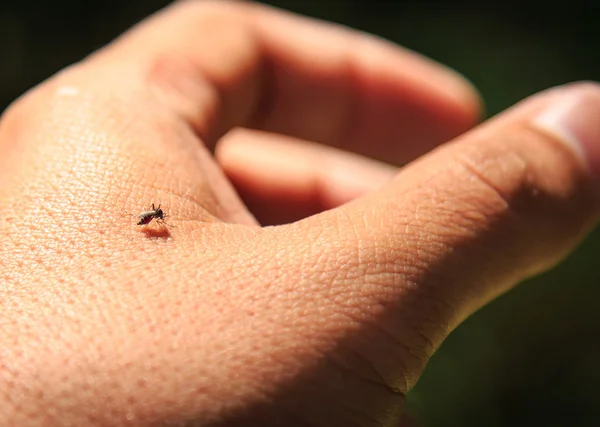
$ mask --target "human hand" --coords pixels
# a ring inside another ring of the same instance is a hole
[[[0,424],[8,426],[305,425],[388,425],[400,415],[403,395],[414,385],[427,360],[448,333],[469,314],[522,279],[550,267],[576,245],[596,219],[598,204],[594,183],[600,168],[600,90],[593,84],[572,85],[541,94],[412,162],[416,157],[469,129],[478,118],[478,98],[470,87],[442,67],[369,37],[247,3],[180,3],[135,28],[115,43],[40,85],[11,106],[0,123],[0,208],[3,235],[0,296]],[[136,214],[153,203],[162,203],[169,226],[138,227],[123,210]],[[567,133],[554,108],[568,112],[576,127]],[[232,131],[218,144],[215,163],[210,152],[222,135],[235,126],[271,132]],[[347,151],[406,166],[402,171]],[[587,146],[571,150],[576,138]],[[231,181],[250,209],[238,198]],[[324,144],[305,143],[290,136]]]

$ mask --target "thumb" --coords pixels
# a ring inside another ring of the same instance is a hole
[[[403,305],[403,313],[415,312],[415,316],[435,320],[431,332],[416,320],[411,322],[437,346],[448,331],[437,327],[443,325],[453,328],[466,317],[520,281],[552,267],[579,243],[597,219],[600,202],[594,181],[600,177],[600,86],[585,83],[556,88],[532,98],[486,124],[431,153],[404,169],[391,184],[372,196],[364,198],[337,213],[347,218],[361,246],[374,249],[361,252],[361,258],[393,278],[392,282],[410,296],[411,302]]]
[[[392,183],[381,189],[344,206],[291,225],[270,229],[274,234],[285,239],[285,244],[294,248],[290,261],[301,284],[293,288],[296,309],[313,318],[310,329],[302,329],[303,337],[327,354],[342,375],[327,374],[336,380],[336,402],[344,401],[344,395],[350,396],[355,413],[376,413],[378,419],[389,417],[389,410],[415,383],[429,357],[451,330],[470,314],[521,280],[550,267],[568,253],[591,227],[598,213],[598,192],[593,189],[600,172],[600,86],[584,83],[551,90],[534,97],[474,130],[424,156],[401,171]],[[361,389],[371,391],[368,397],[358,398]]]

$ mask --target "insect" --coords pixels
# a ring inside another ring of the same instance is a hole
[[[146,225],[150,223],[155,218],[157,223],[168,225],[165,220],[166,216],[167,216],[161,208],[160,204],[155,208],[154,202],[149,210],[141,213],[137,215],[138,220],[137,225]]]

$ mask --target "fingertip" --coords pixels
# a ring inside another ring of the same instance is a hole
[[[455,70],[448,70],[449,73],[454,75],[454,85],[448,92],[449,97],[456,99],[462,108],[464,116],[464,121],[462,124],[463,132],[480,123],[487,113],[485,102],[481,93],[471,81],[467,77]]]
[[[441,68],[437,78],[429,81],[431,89],[432,95],[438,98],[437,103],[442,118],[441,122],[445,124],[446,134],[438,139],[438,143],[442,143],[454,138],[471,129],[482,121],[486,113],[484,101],[480,93],[472,83],[464,76],[454,70],[439,64]]]
[[[432,93],[441,98],[445,99],[445,103],[453,116],[455,133],[457,135],[471,128],[480,122],[487,112],[482,94],[466,76],[457,70],[412,51],[406,51],[414,57],[414,75],[416,79],[420,79],[420,86],[429,87]]]
[[[554,101],[535,117],[532,123],[535,128],[549,134],[553,138],[562,143],[572,150],[585,165],[595,181],[600,180],[600,85],[590,82],[582,82],[561,92],[562,96]]]
[[[411,87],[417,88],[425,94],[424,99],[428,99],[431,105],[435,106],[452,121],[448,124],[448,134],[459,134],[469,129],[478,123],[485,114],[485,107],[482,95],[473,83],[463,74],[457,70],[428,57],[404,47],[400,47],[392,42],[370,34],[361,33],[360,39],[356,37],[357,53],[364,64],[376,64],[379,69],[382,65],[390,71],[396,85],[409,81]]]

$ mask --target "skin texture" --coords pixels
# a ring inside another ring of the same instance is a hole
[[[538,113],[569,95],[583,101],[587,140],[599,141],[600,90],[594,83],[579,83],[541,93],[476,128],[480,110],[478,94],[461,77],[439,65],[374,37],[249,3],[181,2],[145,21],[107,47],[52,77],[9,106],[0,123],[0,222],[3,239],[0,254],[0,426],[399,426],[403,399],[442,340],[468,315],[524,278],[549,268],[574,248],[596,220],[598,208],[594,163],[569,147],[563,135],[531,124]],[[134,216],[160,202],[171,227],[136,227]]]

